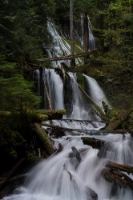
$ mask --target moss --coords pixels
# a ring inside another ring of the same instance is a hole
[[[77,75],[77,81],[81,87],[81,88],[85,90],[84,78],[83,74],[78,72]]]
[[[41,116],[45,115],[48,116],[47,119],[44,120],[51,119],[61,119],[63,115],[67,114],[66,113],[66,110],[36,110],[37,114],[38,112],[40,116],[43,115]]]
[[[38,157],[28,152],[27,151],[26,160],[27,163],[32,163],[38,161]]]
[[[46,150],[47,154],[50,155],[54,152],[54,150],[51,143],[50,142],[50,141],[45,131],[40,125],[40,124],[35,123],[33,126],[33,128],[36,133],[41,145],[44,150]]]

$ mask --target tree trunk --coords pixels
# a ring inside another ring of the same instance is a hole
[[[48,93],[47,87],[45,81],[43,79],[44,84],[44,88],[47,98],[50,111],[51,109],[52,111],[52,106],[49,94]]]
[[[133,174],[133,166],[124,165],[116,163],[109,161],[108,162],[106,165],[106,167],[108,167],[112,169],[116,169],[121,171]]]
[[[35,123],[31,125],[32,128],[35,132],[37,136],[41,146],[42,146],[42,147],[46,152],[48,156],[52,154],[54,151],[54,149],[45,131],[42,127],[41,129],[41,125],[37,123]]]
[[[101,149],[104,145],[106,141],[98,139],[86,137],[81,137],[82,140],[84,144],[91,146],[92,148]]]
[[[102,119],[109,121],[108,120],[108,119],[105,114],[102,110],[90,97],[81,87],[77,82],[79,88],[84,94],[91,102],[99,113],[102,117]]]
[[[88,23],[88,18],[87,13],[84,13],[83,16],[83,40],[84,48],[84,52],[88,52],[89,46],[89,36]]]
[[[70,34],[71,48],[71,53],[73,56],[74,52],[74,34],[73,19],[73,0],[70,0]],[[72,57],[71,62],[71,66],[74,67],[75,65],[75,61]]]
[[[125,174],[121,172],[114,170],[110,170],[106,168],[105,168],[103,169],[102,169],[101,173],[103,177],[106,180],[110,182],[115,183],[119,185],[124,187],[129,186],[133,191],[133,180]]]
[[[87,13],[84,13],[83,16],[83,46],[84,52],[88,52],[89,48],[89,35],[88,22],[88,18]],[[84,59],[84,65],[87,61],[87,57],[89,56],[85,56]]]

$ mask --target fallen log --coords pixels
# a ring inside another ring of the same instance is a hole
[[[106,141],[94,138],[85,137],[81,137],[82,140],[84,144],[91,146],[93,148],[100,149],[104,146],[105,142],[108,142]]]
[[[56,131],[57,131],[57,135],[55,131],[55,136],[56,134],[58,138],[58,133],[60,137],[60,135],[64,136],[64,132],[67,131],[71,132],[75,131],[88,134],[89,135],[104,135],[102,134],[106,135],[110,133],[115,134],[123,134],[123,135],[127,132],[124,130],[109,130],[111,131],[105,130],[97,130],[91,129],[93,130],[84,129],[80,129],[70,128],[62,127],[57,125],[47,124],[44,122],[42,122],[42,126],[43,125],[47,127],[49,127]]]
[[[109,161],[108,161],[106,165],[106,167],[110,167],[109,168],[118,170],[129,173],[133,174],[133,166],[124,165],[116,163]]]
[[[33,129],[37,136],[39,141],[40,141],[40,143],[42,147],[46,152],[48,156],[52,154],[52,152],[53,154],[55,150],[52,145],[52,144],[49,139],[45,131],[41,126],[40,124],[36,123],[35,123],[31,125],[32,130]]]
[[[49,94],[47,88],[45,81],[43,79],[44,87],[44,88],[46,95],[48,101],[49,109],[52,110],[52,106]]]
[[[49,127],[56,130],[67,131],[74,131],[85,132],[89,132],[87,133],[91,132],[89,133],[92,134],[90,133],[95,134],[98,133],[96,134],[100,133],[99,130],[95,130],[91,129],[93,130],[82,129],[68,128],[55,125],[49,124],[45,124],[47,123],[42,122],[42,125]]]
[[[116,170],[112,170],[105,168],[103,169],[102,169],[101,173],[103,178],[108,181],[114,183],[115,183],[119,185],[124,187],[129,186],[133,191],[133,180],[125,174]]]
[[[89,52],[85,52],[78,54],[73,54],[65,56],[58,57],[48,58],[44,58],[36,59],[36,61],[40,62],[53,61],[64,60],[68,60],[74,58],[80,57],[84,57],[85,56],[94,53],[92,52],[97,52],[95,51],[91,52],[93,51]]]
[[[76,80],[75,81],[75,82],[79,88],[89,100],[93,105],[99,113],[100,115],[101,116],[103,117],[101,118],[105,120],[108,121],[108,118],[101,108],[97,105],[95,101],[87,94],[85,90],[83,90],[81,86],[80,86]]]

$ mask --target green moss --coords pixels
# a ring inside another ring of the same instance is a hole
[[[26,160],[28,163],[32,163],[38,161],[38,157],[28,152],[27,151]]]
[[[46,119],[43,120],[52,119],[61,119],[63,115],[67,114],[66,113],[66,110],[36,110],[37,113],[39,113],[40,117],[44,115],[45,116],[47,116]]]
[[[81,87],[81,88],[85,90],[84,77],[82,73],[77,72],[77,81]]]

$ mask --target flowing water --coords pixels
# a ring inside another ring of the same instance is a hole
[[[50,96],[52,107],[54,109],[64,109],[64,105],[63,88],[63,84],[62,80],[58,74],[56,73],[54,69],[45,69],[43,74],[43,78],[47,86],[49,96]],[[47,101],[46,94],[44,94],[44,101],[45,109],[48,109],[48,103]]]
[[[95,40],[92,29],[91,23],[89,17],[88,18],[88,22],[89,36],[89,50],[91,51],[96,49],[96,44]]]
[[[96,45],[95,38],[93,34],[91,23],[89,17],[88,18],[88,33],[89,43],[89,47],[88,51],[92,51],[96,49]],[[84,28],[83,23],[83,15],[81,15],[81,21],[82,35],[83,37],[84,30],[84,29],[83,26]],[[84,46],[83,38],[82,37],[81,44],[82,42],[82,46]]]
[[[71,49],[70,45],[65,38],[62,37],[64,36],[60,36],[55,27],[54,23],[49,20],[48,20],[47,24],[48,30],[51,36],[52,40],[51,47],[50,45],[47,49],[47,47],[45,47],[47,51],[48,55],[50,58],[53,57],[59,57],[66,56],[71,54]],[[52,61],[53,67],[56,67],[61,65],[61,62],[65,62],[69,67],[70,65],[70,60],[66,60],[62,61]],[[82,63],[82,60],[80,58],[76,58],[75,61],[76,65],[78,65]],[[76,47],[80,53],[82,50],[80,46],[76,45]]]
[[[63,149],[61,152],[55,153],[49,158],[43,160],[27,173],[25,183],[14,190],[13,194],[3,197],[3,200],[110,200],[133,200],[133,193],[130,188],[117,185],[105,180],[102,175],[102,171],[109,160],[118,163],[133,166],[133,139],[127,132],[125,136],[118,134],[113,134],[103,135],[102,130],[106,125],[100,121],[94,121],[94,117],[92,115],[88,115],[88,109],[85,108],[84,104],[84,100],[80,90],[79,89],[76,80],[76,74],[68,72],[72,89],[72,108],[72,112],[69,119],[47,121],[43,127],[48,130],[47,128],[47,124],[51,124],[65,128],[67,130],[60,136],[56,136],[49,131],[49,136],[53,143],[54,147],[58,150],[61,145]],[[58,109],[64,108],[63,93],[63,84],[59,75],[53,69],[45,69],[43,78],[47,85],[50,96],[52,100],[52,106]],[[83,144],[81,137],[92,137],[98,139],[103,139],[106,141],[104,146],[99,150]],[[95,90],[95,83],[97,85],[93,80],[93,91],[100,97],[99,102],[104,97],[103,93],[99,94],[99,90]],[[128,177],[133,178],[133,175],[129,175],[125,173]],[[93,99],[97,102],[97,98]]]
[[[105,136],[99,135],[95,135],[95,138],[103,138],[108,141],[112,144],[111,148],[106,143],[106,157],[103,150],[101,153],[101,157],[98,156],[99,150],[94,149],[90,146],[84,145],[80,137],[88,137],[87,133],[82,134],[78,132],[73,132],[66,131],[64,136],[59,138],[51,137],[56,148],[60,144],[62,144],[63,148],[62,152],[53,155],[49,158],[42,161],[36,166],[28,173],[27,178],[24,185],[15,189],[13,194],[3,198],[5,200],[71,200],[92,200],[96,199],[101,200],[133,200],[133,194],[131,190],[127,187],[117,187],[115,192],[113,192],[113,184],[103,179],[101,175],[101,171],[105,166],[108,160],[124,164],[133,165],[133,153],[132,155],[133,148],[132,144],[133,140],[129,134],[127,133],[123,139],[123,135],[115,134],[109,134]],[[52,120],[54,125],[60,124],[60,126],[72,128],[77,127],[82,129],[85,124],[81,122],[83,121],[78,121],[73,124],[67,121],[63,121]],[[103,128],[104,124],[101,122],[89,123],[88,121],[85,128],[90,129],[97,130]],[[80,160],[71,153],[74,146],[80,153]],[[94,136],[88,136],[93,138]],[[131,179],[133,177],[130,175]]]
[[[102,101],[104,101],[111,109],[111,106],[104,93],[102,89],[94,78],[90,77],[86,75],[83,76],[85,77],[87,84],[88,92],[91,97],[96,103],[98,106],[102,108]]]
[[[77,80],[76,73],[74,73],[68,72],[69,78],[70,76],[70,81],[72,88],[72,111],[69,117],[67,118],[76,119],[88,119],[89,115],[88,117],[88,110],[85,109],[84,104],[84,100],[81,92],[77,84],[76,78]]]
[[[85,108],[83,97],[79,90],[76,80],[76,74],[68,72],[71,82],[73,94],[73,109],[69,119],[46,121],[43,128],[48,130],[47,125],[51,124],[65,128],[66,128],[62,136],[58,136],[49,131],[49,135],[57,152],[53,154],[50,158],[41,161],[26,174],[26,179],[24,184],[16,188],[11,195],[3,197],[3,200],[111,200],[133,200],[133,193],[129,187],[123,187],[105,180],[102,175],[102,170],[105,168],[106,164],[109,160],[115,162],[131,166],[133,165],[133,139],[127,132],[124,136],[120,134],[110,134],[106,135],[101,131],[105,126],[104,122],[94,120]],[[44,75],[44,79],[47,85],[51,99],[54,99],[53,105],[56,107],[64,108],[63,99],[63,86],[62,81],[59,76],[54,70],[49,69],[45,69]],[[90,137],[98,139],[103,139],[106,141],[104,146],[99,150],[83,144],[81,137]],[[125,173],[128,177],[133,178],[133,175]],[[58,150],[61,145],[63,150],[60,153]],[[55,93],[52,92],[57,89]],[[58,97],[58,100],[56,97],[56,93]]]

